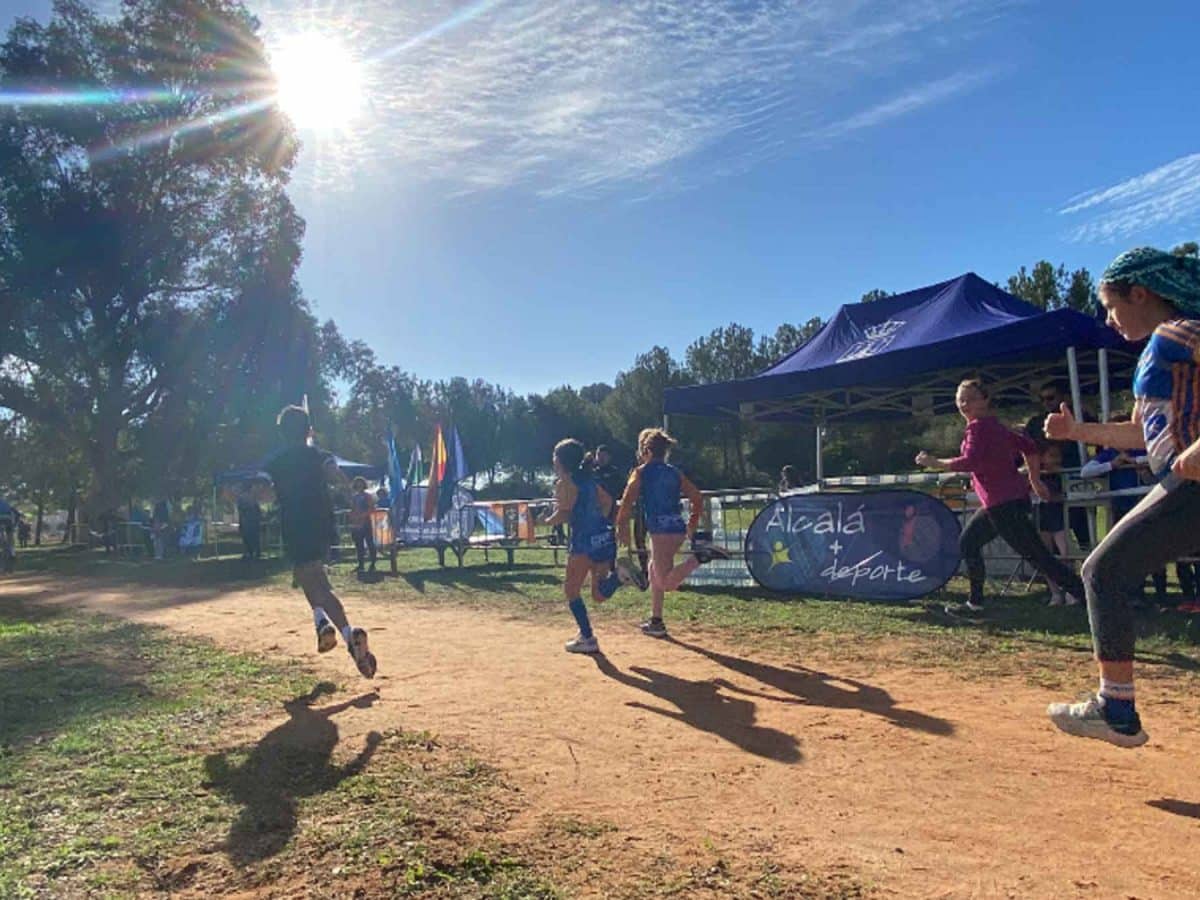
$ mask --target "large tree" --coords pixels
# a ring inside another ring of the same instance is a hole
[[[0,90],[23,99],[0,108],[0,309],[0,405],[55,431],[67,444],[78,447],[92,475],[91,506],[115,506],[129,486],[140,430],[157,417],[179,415],[168,405],[198,379],[223,382],[228,360],[245,358],[249,337],[239,334],[220,347],[212,343],[211,323],[221,319],[255,320],[255,297],[297,310],[301,303],[293,281],[303,224],[284,192],[296,146],[290,127],[270,102],[271,86],[257,22],[242,5],[224,0],[124,0],[115,19],[100,18],[78,0],[57,0],[49,24],[19,19],[0,48]]]

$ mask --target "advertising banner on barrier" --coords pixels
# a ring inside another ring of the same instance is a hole
[[[897,600],[915,599],[938,589],[956,572],[960,560],[958,547],[959,525],[955,514],[936,498],[914,491],[900,490],[865,493],[824,493],[781,497],[766,507],[753,521],[745,540],[745,559],[751,574],[761,586],[777,592],[832,595],[864,599]]]

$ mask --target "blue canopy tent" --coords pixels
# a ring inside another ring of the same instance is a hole
[[[214,475],[214,481],[217,486],[246,483],[258,480],[270,483],[271,479],[269,474],[255,466],[247,466],[228,470]]]
[[[829,423],[873,421],[954,412],[954,392],[961,378],[979,374],[989,381],[994,405],[1028,405],[1039,382],[1060,375],[1066,357],[1073,403],[1078,412],[1083,394],[1101,395],[1103,419],[1108,417],[1110,364],[1122,374],[1131,372],[1136,349],[1097,319],[1069,308],[1046,312],[1005,292],[970,272],[957,278],[876,301],[845,305],[810,340],[753,378],[666,390],[665,415],[683,414],[744,419],[761,422],[798,422],[817,426],[817,479],[822,478],[821,439],[823,427]]]
[[[270,482],[272,477],[264,470],[258,466],[245,466],[228,470],[217,474],[214,479],[217,486],[250,482],[258,480]],[[334,461],[340,471],[350,478],[361,476],[369,480],[376,481],[382,479],[383,471],[380,467],[350,461],[334,455]]]
[[[334,460],[338,468],[349,478],[362,477],[370,481],[380,481],[385,473],[382,467],[350,461],[335,455]]]

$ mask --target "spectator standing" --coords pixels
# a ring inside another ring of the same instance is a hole
[[[246,485],[240,492],[237,499],[237,507],[239,531],[243,544],[244,551],[243,560],[256,560],[261,558],[261,540],[262,510],[254,491],[253,485]]]

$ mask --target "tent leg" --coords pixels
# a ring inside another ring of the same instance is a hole
[[[662,421],[662,426],[663,430],[669,432],[670,428],[670,419],[669,415],[664,413]]]
[[[821,488],[824,476],[823,461],[823,435],[824,425],[819,419],[815,428],[815,464],[816,478],[818,490]]]
[[[1076,347],[1068,347],[1067,352],[1068,367],[1072,405],[1075,418],[1079,421],[1083,421],[1083,412],[1077,355]],[[1096,525],[1094,509],[1088,509],[1088,528],[1090,545],[1094,547],[1096,543]],[[1077,445],[1081,465],[1087,462],[1087,451],[1085,442],[1078,441]]]

